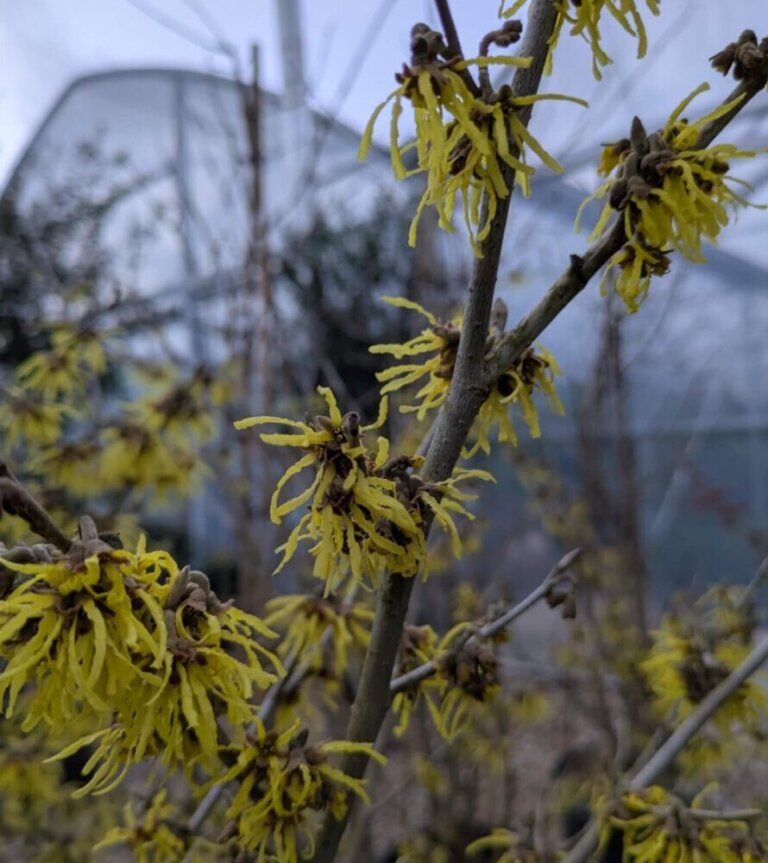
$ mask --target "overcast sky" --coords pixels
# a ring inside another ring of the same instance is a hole
[[[250,44],[258,43],[262,53],[262,82],[270,89],[280,88],[281,72],[276,10],[279,0],[0,0],[0,183],[4,179],[33,132],[67,84],[82,74],[118,67],[178,67],[230,73],[232,60],[193,41],[214,45],[216,35],[234,46],[243,68],[247,70]],[[708,68],[706,59],[747,26],[768,28],[765,0],[665,0],[660,20],[646,14],[652,47],[647,59],[638,64],[634,57],[634,43],[609,22],[606,26],[606,42],[617,63],[598,87],[591,77],[587,49],[579,40],[567,39],[558,57],[554,77],[545,83],[545,89],[561,90],[589,98],[599,118],[588,127],[585,113],[569,106],[548,106],[548,120],[561,144],[578,149],[595,144],[603,132],[623,129],[635,111],[659,119],[691,88],[707,78],[726,93]],[[432,0],[327,0],[312,3],[302,0],[306,74],[314,104],[361,129],[374,104],[393,88],[393,73],[408,56],[408,32],[417,19],[435,23]],[[457,20],[468,55],[486,30],[495,25],[498,0],[453,0]],[[173,23],[179,34],[162,23]]]

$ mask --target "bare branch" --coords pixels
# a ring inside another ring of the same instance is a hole
[[[438,14],[440,18],[442,28],[451,57],[463,58],[464,56],[460,41],[448,0],[435,0]]]

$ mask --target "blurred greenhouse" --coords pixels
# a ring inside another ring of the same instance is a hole
[[[366,290],[375,284],[375,294],[404,292],[444,313],[451,311],[450,281],[460,282],[470,263],[456,240],[430,237],[398,271],[412,200],[390,180],[388,155],[379,149],[362,165],[356,161],[359,132],[265,92],[254,110],[252,88],[220,77],[187,71],[130,70],[86,76],[73,83],[54,106],[19,162],[1,199],[5,219],[10,211],[42,249],[50,240],[46,218],[58,211],[68,228],[57,233],[57,248],[36,256],[25,301],[33,314],[76,319],[94,303],[119,306],[133,351],[149,355],[162,346],[155,335],[131,334],[130,318],[168,322],[165,339],[189,368],[226,353],[228,325],[238,324],[228,299],[246,271],[255,236],[270,249],[259,278],[267,278],[281,325],[271,348],[293,356],[291,387],[295,393],[355,372],[361,354],[343,355],[339,332],[364,324],[364,337],[384,335],[393,320]],[[566,417],[545,416],[542,440],[531,443],[521,431],[520,452],[552,468],[576,499],[592,494],[608,541],[623,536],[645,558],[657,599],[678,588],[699,587],[717,579],[743,582],[768,550],[768,358],[764,345],[768,314],[768,257],[763,210],[744,211],[722,249],[708,251],[709,266],[696,268],[675,258],[671,275],[655,285],[640,315],[626,317],[592,285],[554,324],[544,340],[565,371],[560,388]],[[594,183],[592,153],[568,155],[564,177],[537,175],[533,195],[513,217],[500,286],[512,322],[525,313],[586,241],[571,230],[577,206]],[[393,270],[336,267],[335,299],[324,296],[339,325],[326,340],[331,366],[301,323],[312,293],[298,294],[285,281],[291,273],[302,282],[303,257],[319,224],[325,233],[311,242],[339,243],[349,225],[368,226],[382,244],[382,258]],[[519,484],[519,458],[496,453],[499,487],[482,498],[483,514],[501,513],[510,530],[492,533],[482,553],[490,573],[523,566],[514,586],[521,591],[538,578],[551,554]],[[203,560],[215,557],[228,530],[211,485],[187,516],[194,550]],[[739,140],[764,143],[768,120],[762,99],[737,127]],[[738,165],[733,172],[754,182],[756,202],[768,202],[768,175]],[[62,266],[68,278],[88,285],[77,305],[62,307]],[[264,411],[264,365],[253,378],[247,413]],[[264,292],[256,292],[250,312],[268,315]],[[364,386],[348,385],[355,403],[365,403]],[[645,117],[647,128],[661,127],[665,117]],[[420,322],[400,316],[398,326],[412,328]],[[258,146],[254,150],[253,123],[258,121]]]

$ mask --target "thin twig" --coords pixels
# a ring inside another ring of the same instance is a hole
[[[475,631],[470,630],[458,637],[451,647],[449,653],[457,653],[472,639],[483,640],[491,638],[512,623],[549,594],[553,586],[558,583],[562,575],[569,570],[581,552],[581,549],[574,549],[566,554],[553,568],[538,587],[519,603],[494,620],[484,625]],[[439,660],[431,660],[393,679],[390,684],[390,693],[394,695],[410,688],[438,672]]]
[[[691,818],[699,820],[745,821],[761,817],[764,814],[762,809],[749,808],[747,809],[723,811],[704,809],[685,809],[684,814]]]
[[[447,47],[449,58],[464,59],[463,51],[448,0],[434,0],[436,5]],[[480,89],[467,69],[458,72],[472,93],[476,96],[480,94]]]
[[[702,128],[696,143],[692,149],[703,149],[709,146],[720,133],[746,105],[750,100],[764,89],[766,85],[766,75],[756,75],[740,82],[726,98],[722,104],[734,103],[731,109]]]
[[[63,552],[67,552],[71,548],[72,540],[56,526],[50,516],[25,487],[17,480],[4,461],[0,461],[0,514],[4,512],[22,518],[29,526],[31,530]]]
[[[744,610],[751,601],[761,584],[768,576],[768,555],[762,561],[755,573],[753,577],[736,603],[737,610]]]

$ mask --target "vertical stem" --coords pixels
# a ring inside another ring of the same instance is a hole
[[[511,194],[500,201],[488,236],[481,247],[482,257],[476,259],[469,288],[455,370],[447,400],[436,421],[422,474],[425,480],[435,482],[450,477],[473,422],[487,395],[485,356],[487,335],[515,172],[505,166],[505,179]],[[379,593],[371,637],[346,735],[350,741],[371,743],[375,741],[390,704],[389,684],[400,641],[414,580],[392,572],[385,577]],[[535,58],[530,68],[518,70],[512,85],[515,95],[533,94],[537,91],[543,72],[548,40],[554,28],[556,16],[553,0],[533,0],[526,35],[521,48],[521,55]],[[350,814],[350,810],[339,820],[328,814],[321,830],[313,859],[314,863],[330,863],[334,860]],[[349,755],[342,761],[341,770],[357,779],[365,773],[368,758],[360,755]],[[530,106],[519,113],[521,121],[527,125],[532,111]],[[487,201],[482,208],[487,219]],[[423,529],[428,533],[431,522]]]

